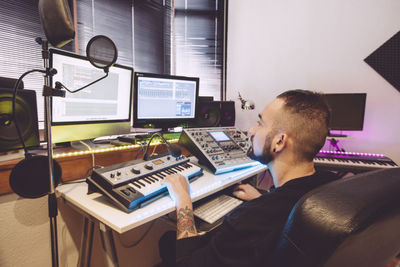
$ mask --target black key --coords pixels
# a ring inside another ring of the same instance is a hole
[[[178,173],[182,172],[175,166],[175,167],[170,168],[177,173]]]
[[[142,186],[145,187],[145,186],[146,185],[139,180],[134,181],[136,182]]]
[[[155,174],[154,175],[162,179],[164,179],[164,176],[160,175],[162,174],[157,173]]]
[[[122,192],[127,196],[131,195],[130,194],[130,191],[126,189],[122,189],[121,192]]]
[[[155,179],[150,176],[145,177],[152,182],[154,183],[157,181]]]
[[[179,166],[176,166],[174,167],[180,171],[184,171],[184,169],[183,168]]]
[[[176,171],[171,168],[167,170],[174,174],[178,172]]]
[[[133,188],[129,186],[128,188],[132,193],[136,193],[136,190]]]
[[[150,178],[154,180],[155,182],[160,180],[158,179],[160,178],[155,177],[157,176],[151,175],[147,178]]]
[[[141,187],[139,184],[134,181],[130,182],[135,186],[140,189]]]
[[[147,177],[143,177],[142,180],[149,184],[150,184],[154,183]]]

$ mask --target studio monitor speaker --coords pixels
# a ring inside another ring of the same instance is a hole
[[[38,119],[37,115],[36,92],[32,90],[17,90],[16,105],[15,109],[17,121],[26,147],[39,146],[39,142]],[[12,107],[13,91],[12,89],[0,88],[0,151],[7,151],[22,148],[15,125],[15,123],[12,118]]]
[[[200,101],[198,104],[198,110],[196,119],[194,127],[209,127],[230,126],[234,126],[235,122],[235,105],[234,101]]]

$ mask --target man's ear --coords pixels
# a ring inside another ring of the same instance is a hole
[[[273,152],[279,152],[283,150],[286,146],[287,145],[288,137],[286,133],[279,133],[281,134],[277,134],[274,138],[273,147]]]

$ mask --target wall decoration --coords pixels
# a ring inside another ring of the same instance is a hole
[[[392,85],[400,92],[400,31],[399,31],[381,46],[366,58],[363,60]]]

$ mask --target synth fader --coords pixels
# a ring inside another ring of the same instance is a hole
[[[199,163],[206,165],[208,167],[216,174],[232,171],[260,164],[258,162],[251,159],[247,156],[247,151],[250,146],[250,142],[248,137],[245,134],[235,127],[212,127],[210,128],[187,128],[183,130],[179,140],[179,143],[186,147],[189,151],[199,159]]]

